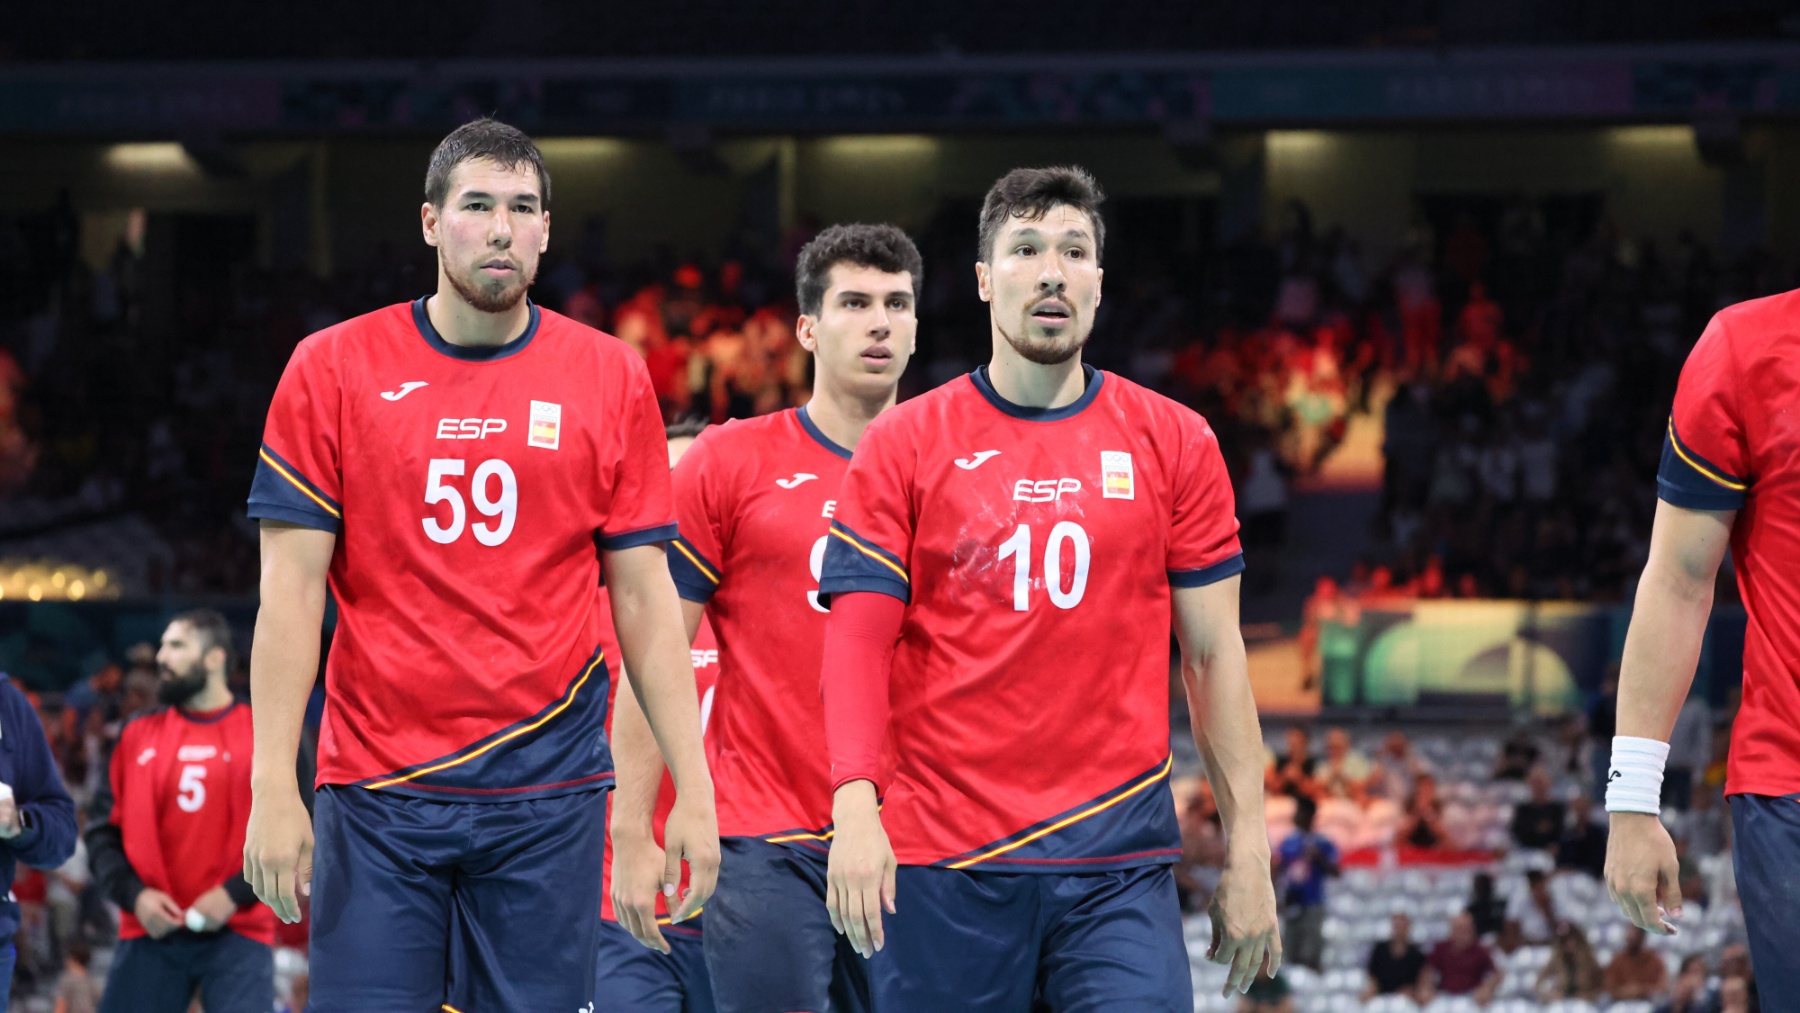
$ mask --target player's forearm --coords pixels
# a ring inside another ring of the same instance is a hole
[[[649,835],[652,831],[656,798],[664,766],[655,738],[626,673],[622,666],[619,672],[620,690],[616,695],[611,741],[615,773],[615,783],[609,820],[615,838],[628,834]]]
[[[905,602],[880,592],[852,592],[835,596],[824,636],[821,686],[830,774],[834,790],[854,782],[869,783],[871,792],[877,791],[881,743],[885,740],[889,718],[889,691],[893,653],[904,619]]]
[[[1262,739],[1255,702],[1250,690],[1244,646],[1234,629],[1230,644],[1217,645],[1214,651],[1199,659],[1182,661],[1195,740],[1208,771],[1230,850],[1247,849],[1266,856],[1268,846],[1264,808]]]
[[[306,706],[317,676],[321,627],[325,608],[325,590],[322,583],[314,589],[299,585],[284,586],[265,573],[251,656],[250,684],[254,705],[252,714],[255,744],[251,783],[254,791],[298,790],[296,761]]]
[[[1619,680],[1616,733],[1667,742],[1693,679],[1713,601],[1713,579],[1697,580],[1654,557],[1641,578],[1624,647]]]
[[[629,834],[652,835],[657,795],[665,765],[654,735],[633,688],[628,671],[620,664],[617,671],[620,691],[616,694],[612,722],[611,744],[615,770],[615,783],[609,820],[614,838]],[[704,613],[704,604],[681,599],[684,630],[691,645]]]
[[[632,690],[679,792],[703,789],[710,791],[710,778],[702,751],[697,694],[685,624],[676,590],[660,548],[650,546],[607,553],[613,616]]]
[[[841,827],[859,820],[871,818],[878,819],[880,804],[876,786],[871,780],[857,779],[840,784],[833,793],[833,824]]]
[[[1657,505],[1647,563],[1640,581],[1623,655],[1618,696],[1616,730],[1619,735],[1667,741],[1691,683],[1712,604],[1714,583],[1729,542],[1737,512],[1687,509],[1660,500]]]

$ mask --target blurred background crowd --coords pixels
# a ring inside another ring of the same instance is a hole
[[[1356,567],[1333,577],[1353,597],[1621,600],[1644,561],[1664,422],[1685,353],[1717,307],[1793,287],[1794,269],[1759,247],[1727,259],[1688,233],[1671,247],[1633,237],[1605,219],[1550,224],[1543,207],[1522,196],[1482,222],[1465,211],[1441,231],[1414,226],[1395,255],[1376,263],[1343,228],[1316,225],[1305,204],[1291,203],[1270,242],[1241,241],[1185,271],[1181,249],[1120,249],[1089,358],[1195,407],[1221,432],[1251,550],[1281,544],[1292,483],[1317,476],[1355,428],[1379,433],[1380,506]],[[141,258],[126,235],[101,271],[78,258],[80,215],[65,203],[0,226],[0,531],[22,536],[60,523],[130,514],[168,547],[141,563],[145,592],[244,592],[256,584],[254,541],[241,510],[267,401],[295,343],[322,327],[426,291],[436,279],[429,251],[382,244],[329,279],[242,264],[199,276],[179,294],[171,333],[144,326]],[[666,415],[725,421],[804,403],[811,361],[793,338],[792,257],[819,225],[807,220],[770,247],[615,264],[607,255],[605,219],[591,218],[546,260],[533,295],[540,304],[617,335],[644,354]],[[924,355],[905,384],[912,393],[971,369],[986,353],[985,309],[974,296],[972,223],[944,214],[919,235],[930,279],[921,309]]]

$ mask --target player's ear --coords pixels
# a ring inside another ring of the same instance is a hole
[[[540,256],[547,252],[550,226],[550,214],[547,209],[542,213],[543,225],[543,230],[538,251]]]
[[[434,247],[438,246],[437,233],[440,220],[439,209],[428,201],[422,205],[421,212],[422,231],[424,240],[428,246]]]
[[[1104,268],[1096,268],[1096,275],[1095,305],[1098,306],[1101,300],[1103,287]]]
[[[229,660],[225,647],[214,645],[205,652],[203,660],[209,671],[216,666],[221,672],[225,672]]]
[[[796,338],[801,346],[810,353],[816,353],[818,345],[815,330],[817,318],[808,314],[802,314],[797,317],[795,327]]]
[[[982,261],[977,261],[975,265],[979,298],[984,302],[991,302],[991,272],[988,264]]]

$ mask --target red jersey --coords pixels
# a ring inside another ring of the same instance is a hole
[[[707,743],[721,836],[757,836],[816,849],[831,817],[832,797],[828,759],[818,737],[824,719],[818,680],[827,610],[817,597],[831,514],[852,453],[828,439],[801,408],[705,429],[675,469],[674,486],[681,536],[670,546],[670,564],[680,595],[687,600],[706,603],[723,648],[719,690]]]
[[[701,724],[703,739],[707,733],[720,664],[720,652],[710,623],[703,617],[692,645],[692,663],[701,704]],[[660,785],[653,818],[654,837],[660,844],[663,839],[663,830],[676,798],[672,777],[665,768]],[[611,878],[611,842],[609,828],[605,852],[602,856],[603,883],[602,888],[601,918],[611,921],[617,921],[610,894]],[[617,642],[615,630],[610,621],[610,595],[602,588],[602,614],[608,618],[602,638],[610,657],[622,658]],[[613,710],[611,703],[616,697],[618,689],[616,681],[609,691],[607,731],[611,735]],[[664,898],[659,894],[656,899],[658,917],[666,917],[669,913]]]
[[[251,710],[247,704],[235,703],[211,714],[193,714],[177,708],[158,709],[126,723],[112,755],[109,775],[113,801],[110,821],[119,827],[126,858],[144,886],[165,892],[185,910],[199,897],[241,873],[251,797],[250,780],[253,745]],[[226,925],[234,932],[273,946],[276,922],[273,910],[260,902],[239,911]],[[120,938],[142,938],[147,934],[132,911],[120,911]]]
[[[297,347],[273,399],[250,503],[250,515],[339,532],[328,578],[340,615],[327,666],[327,699],[320,746],[318,783],[354,785],[430,798],[476,801],[545,796],[609,785],[613,773],[604,734],[608,680],[602,649],[598,551],[664,542],[675,535],[662,421],[641,358],[623,342],[533,305],[523,334],[502,347],[470,348],[449,344],[434,331],[421,300],[356,318],[309,337]]]
[[[1800,651],[1800,502],[1800,290],[1729,306],[1714,317],[1684,365],[1668,428],[1658,480],[1659,497],[1676,506],[1702,510],[1738,510],[1731,537],[1732,558],[1748,619],[1743,656],[1743,704],[1734,722],[1727,774],[1726,793],[1784,796],[1800,790]]]
[[[1181,844],[1169,788],[1171,586],[1202,586],[1242,570],[1232,492],[1214,433],[1197,414],[1116,375],[1090,370],[1084,395],[1063,409],[1031,409],[1007,403],[987,382],[984,369],[899,406],[869,426],[845,480],[824,563],[823,593],[884,592],[908,602],[892,666],[889,733],[896,750],[897,772],[885,787],[882,819],[899,863],[1014,872],[1093,871],[1174,861]]]

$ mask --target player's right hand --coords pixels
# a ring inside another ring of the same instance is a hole
[[[850,804],[834,805],[834,830],[828,861],[827,909],[831,923],[863,958],[869,958],[886,944],[881,913],[895,914],[897,862],[875,801],[873,784],[856,780],[839,788],[840,801],[851,795],[856,801]]]
[[[648,826],[630,830],[615,827],[611,835],[612,857],[611,899],[617,920],[634,938],[647,947],[669,955],[672,951],[657,925],[656,900],[662,889],[666,858],[664,850],[657,844]]]
[[[1649,933],[1672,936],[1678,932],[1668,919],[1680,917],[1682,905],[1678,859],[1672,838],[1657,816],[1645,813],[1615,812],[1610,814],[1610,828],[1604,872],[1609,895],[1630,921]]]
[[[296,787],[284,791],[254,792],[245,847],[244,875],[260,900],[269,905],[284,923],[293,924],[301,920],[300,896],[309,894],[312,877],[314,840],[311,819]]]
[[[139,894],[134,907],[134,914],[151,939],[159,939],[184,926],[186,913],[169,894],[150,888],[145,888]]]

